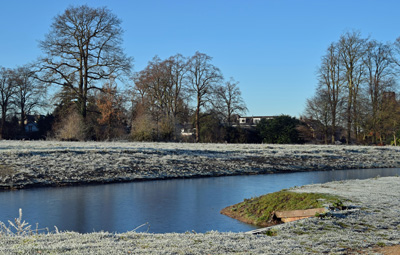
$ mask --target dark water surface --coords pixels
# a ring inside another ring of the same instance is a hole
[[[69,230],[83,233],[96,231],[123,232],[130,231],[145,223],[150,224],[135,231],[139,232],[148,231],[152,233],[183,232],[189,231],[204,232],[213,230],[238,232],[251,230],[255,227],[230,218],[219,213],[222,208],[240,202],[245,199],[277,191],[286,188],[315,183],[322,183],[335,180],[372,178],[378,176],[392,176],[400,174],[400,168],[394,169],[374,169],[326,171],[279,174],[188,179],[167,180],[100,185],[54,188],[41,188],[0,192],[0,221],[6,222],[17,217],[19,208],[23,210],[23,218],[33,226],[39,222],[39,228],[47,227],[53,230],[55,225],[60,230]]]

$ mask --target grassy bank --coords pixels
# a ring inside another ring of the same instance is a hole
[[[61,186],[100,183],[105,183],[167,179],[224,176],[310,171],[352,169],[395,168],[400,167],[400,162],[398,158],[400,147],[347,146],[299,145],[232,144],[197,144],[175,143],[142,143],[120,142],[69,142],[47,141],[8,141],[0,140],[0,189],[11,189],[48,186]]]
[[[331,195],[315,193],[297,193],[284,190],[282,191],[276,192],[250,199],[246,199],[242,202],[225,208],[220,212],[223,214],[246,223],[264,227],[275,225],[279,223],[273,216],[275,211],[302,210],[324,207],[324,204],[334,204],[341,200],[339,197]]]

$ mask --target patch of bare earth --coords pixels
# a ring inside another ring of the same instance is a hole
[[[353,255],[354,254],[374,254],[393,255],[400,255],[400,245],[396,245],[392,246],[380,247],[376,247],[366,250],[349,250],[347,254]]]
[[[268,227],[283,223],[280,221],[275,221],[263,222],[259,222],[256,224],[256,221],[251,219],[247,217],[240,216],[239,214],[235,213],[232,212],[232,208],[235,206],[230,206],[221,210],[220,213],[227,216],[245,223],[247,224],[257,225],[260,227]]]
[[[400,245],[395,245],[397,246],[393,246],[378,248],[377,247],[374,251],[381,253],[385,255],[399,255],[400,253]]]

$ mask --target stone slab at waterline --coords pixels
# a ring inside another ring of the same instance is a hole
[[[67,142],[45,141],[4,141],[0,142],[0,189],[7,189],[40,186],[57,186],[93,183],[102,183],[159,179],[238,175],[304,171],[400,167],[400,148],[390,147],[302,145],[231,144],[211,144],[112,142]]]
[[[364,180],[351,180],[304,186],[291,191],[325,193],[341,196],[351,200],[350,204],[361,209],[349,214],[319,218],[315,217],[274,226],[270,228],[274,236],[270,236],[263,234],[255,235],[243,233],[224,233],[211,231],[203,234],[183,233],[154,234],[129,232],[120,234],[101,232],[86,234],[81,234],[74,232],[55,233],[24,236],[13,236],[0,232],[0,254],[165,254],[309,254],[360,254],[381,254],[375,252],[377,247],[381,246],[389,247],[400,244],[400,177],[382,177]]]
[[[327,212],[327,208],[315,208],[313,209],[302,210],[282,211],[277,211],[275,212],[275,216],[280,220],[285,223],[294,221],[306,218],[313,217],[317,214],[322,214]]]

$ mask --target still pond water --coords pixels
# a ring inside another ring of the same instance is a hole
[[[147,231],[151,233],[184,232],[188,231],[205,232],[212,230],[237,232],[253,230],[255,227],[230,218],[219,213],[222,208],[240,202],[245,199],[292,187],[315,183],[322,183],[335,180],[372,178],[378,176],[392,176],[400,174],[400,168],[395,169],[373,169],[329,171],[243,176],[153,181],[100,185],[54,188],[42,188],[0,192],[0,221],[6,222],[17,217],[19,208],[23,210],[23,219],[30,223],[34,227],[37,222],[40,228],[48,227],[52,231],[56,225],[59,230],[69,230],[84,233],[96,231],[124,232],[133,230],[144,223],[149,224],[136,230],[138,232]]]

